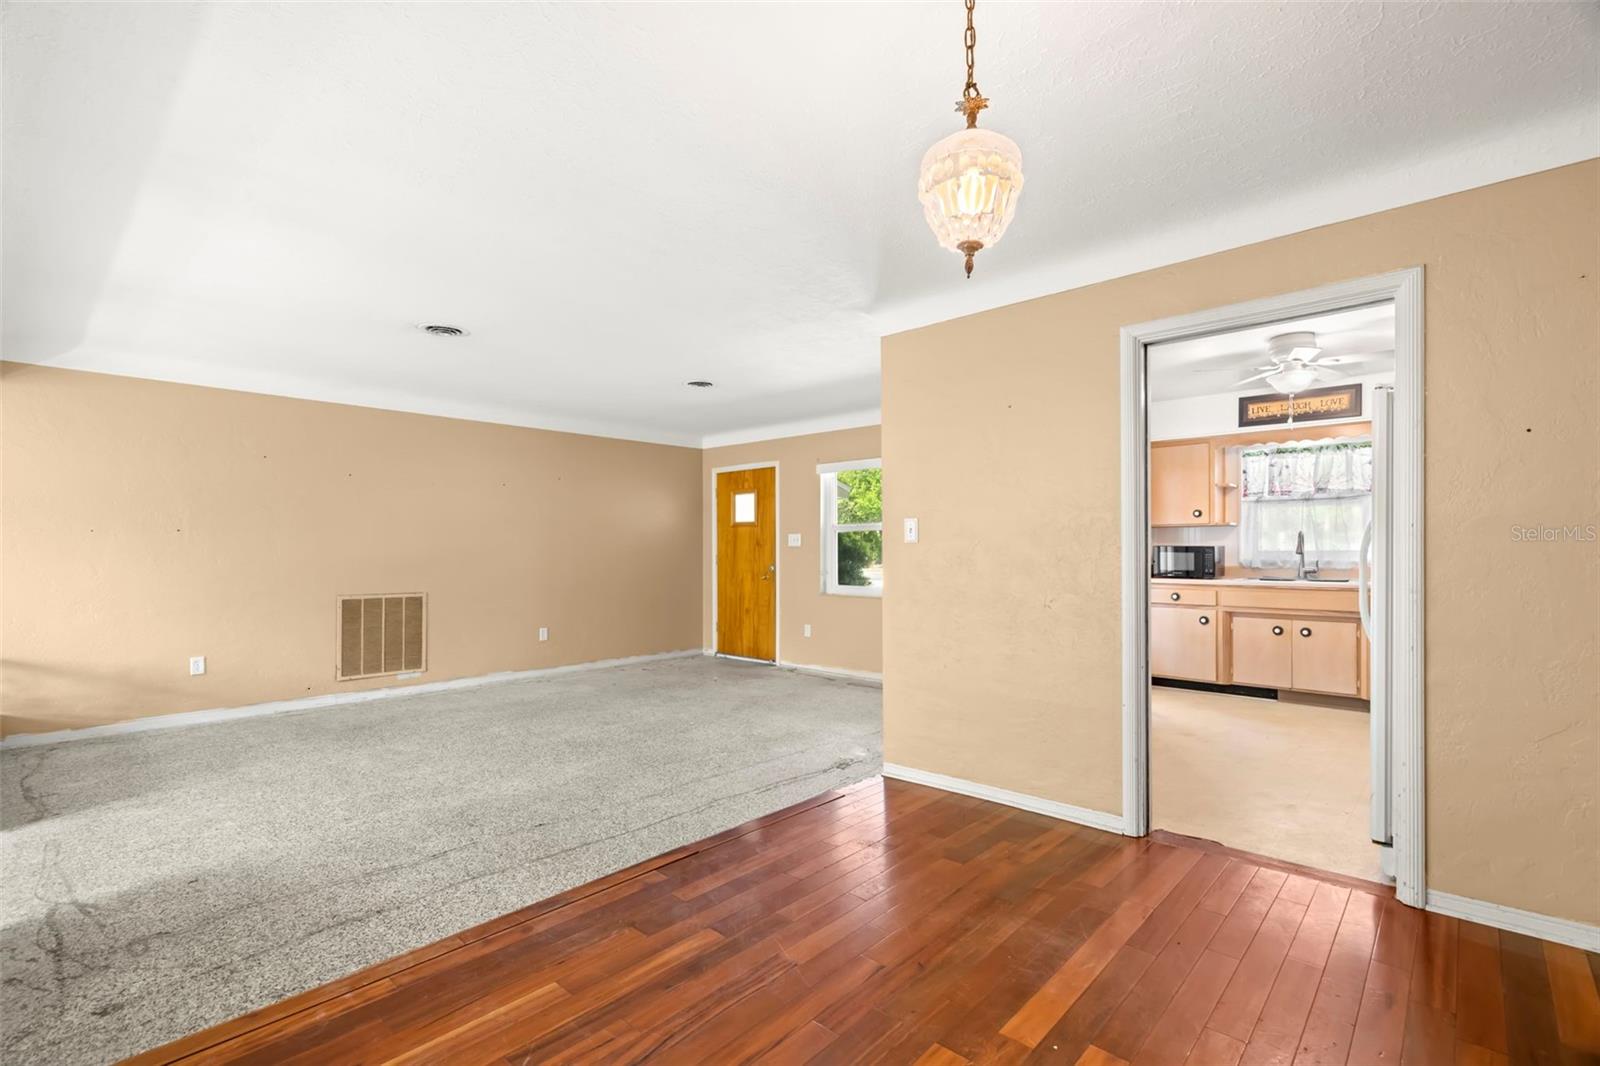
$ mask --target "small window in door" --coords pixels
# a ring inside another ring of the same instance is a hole
[[[733,524],[753,524],[757,521],[756,500],[756,492],[743,492],[733,494]]]

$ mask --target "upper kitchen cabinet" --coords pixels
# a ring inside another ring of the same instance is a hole
[[[1150,447],[1150,525],[1155,526],[1197,526],[1238,524],[1236,476],[1230,478],[1230,463],[1236,462],[1222,443],[1210,440],[1153,442]]]

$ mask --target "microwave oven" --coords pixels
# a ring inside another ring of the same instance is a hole
[[[1212,579],[1221,576],[1224,566],[1224,548],[1220,546],[1176,545],[1153,545],[1152,550],[1151,577],[1161,578]]]

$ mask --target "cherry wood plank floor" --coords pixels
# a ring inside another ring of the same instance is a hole
[[[747,824],[130,1060],[139,1063],[915,1063],[921,1066],[1046,1062],[1096,1066],[1230,1066],[1234,1064],[1571,1064],[1600,1062],[1600,956],[1407,908],[1386,892],[1173,841],[1131,840],[967,797],[876,778]]]

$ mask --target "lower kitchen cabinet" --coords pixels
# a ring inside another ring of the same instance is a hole
[[[1156,676],[1210,682],[1217,682],[1217,611],[1213,608],[1152,605],[1150,609],[1150,631],[1149,650],[1151,673]]]
[[[1293,688],[1303,690],[1342,695],[1357,696],[1360,685],[1360,635],[1358,622],[1325,620],[1295,620],[1290,623],[1293,627]]]
[[[1150,587],[1149,657],[1152,676],[1231,685],[1366,698],[1367,647],[1359,625],[1354,589],[1271,588],[1253,584],[1157,580]]]
[[[1235,615],[1231,619],[1231,683],[1277,689],[1293,688],[1293,643],[1291,623],[1283,619]]]

